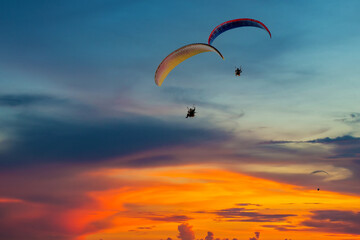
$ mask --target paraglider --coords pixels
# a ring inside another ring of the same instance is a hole
[[[235,76],[240,76],[242,72],[241,65],[240,68],[236,68],[235,71]]]
[[[330,174],[323,170],[316,170],[310,173],[311,174],[316,174],[323,173],[328,175]],[[317,188],[317,191],[320,191],[320,188]]]
[[[212,52],[217,53],[223,60],[224,58],[223,56],[215,47],[211,46],[212,42],[220,35],[224,32],[234,28],[250,26],[259,28],[267,31],[271,39],[271,34],[268,28],[261,22],[257,20],[248,18],[241,18],[224,22],[213,29],[208,39],[208,44],[200,43],[190,44],[182,47],[174,51],[167,56],[159,65],[155,73],[155,82],[157,86],[161,86],[168,75],[175,67],[184,61],[198,54],[206,52]],[[186,118],[195,117],[195,107],[191,108],[188,108],[188,110]],[[242,71],[241,66],[239,68],[235,67],[235,76],[241,76]]]
[[[312,174],[320,173],[324,173],[328,175],[330,174],[323,170],[317,170],[312,172],[310,173]]]
[[[191,117],[195,117],[195,115],[196,111],[195,113],[196,108],[193,106],[193,108],[188,108],[188,112],[186,118]]]
[[[261,22],[257,20],[248,18],[239,18],[241,19],[236,19],[224,22],[219,25],[213,29],[213,30],[210,34],[208,40],[208,44],[211,45],[214,40],[221,34],[226,31],[233,29],[233,28],[244,27],[248,26],[255,27],[263,29],[268,32],[268,33],[271,39],[271,34],[268,28]]]
[[[178,65],[182,62],[191,57],[198,54],[205,52],[214,52],[218,54],[223,60],[224,58],[220,52],[215,48],[207,44],[197,43],[195,44],[190,44],[180,48],[171,53],[161,62],[156,71],[155,76],[155,81],[156,85],[161,86],[164,80],[171,71]]]

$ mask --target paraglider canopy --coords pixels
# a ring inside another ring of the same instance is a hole
[[[330,174],[323,170],[317,170],[312,172],[311,173],[311,174],[324,173],[328,175]]]
[[[329,175],[330,174],[323,170],[316,170],[310,173],[311,175],[316,174],[320,174],[321,173]],[[317,188],[317,191],[320,191],[320,188]]]
[[[190,44],[180,48],[171,53],[161,62],[156,71],[155,76],[155,81],[156,85],[161,86],[163,82],[169,73],[178,65],[182,62],[191,57],[204,52],[214,52],[218,54],[223,60],[224,58],[220,52],[215,48],[207,44],[197,43],[195,44]]]
[[[210,35],[209,34],[208,43],[209,45],[221,34],[226,31],[230,30],[234,28],[250,26],[251,27],[255,27],[263,29],[268,32],[268,33],[271,39],[271,34],[268,28],[261,22],[257,20],[248,18],[239,18],[241,19],[236,19],[224,22],[214,28]]]

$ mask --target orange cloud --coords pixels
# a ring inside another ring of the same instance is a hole
[[[101,169],[94,171],[85,169],[81,172],[72,171],[65,175],[67,169],[58,167],[50,170],[34,170],[31,181],[26,181],[26,174],[15,177],[10,173],[0,176],[1,180],[6,181],[10,188],[2,189],[2,197],[0,201],[3,217],[0,222],[7,230],[7,234],[0,235],[4,239],[15,236],[21,240],[26,235],[35,239],[44,236],[48,237],[55,235],[62,239],[80,239],[84,240],[113,239],[155,240],[168,237],[175,239],[177,235],[174,231],[179,224],[191,225],[195,236],[206,236],[209,231],[222,238],[249,239],[249,232],[260,232],[266,239],[274,240],[280,237],[296,239],[341,239],[339,234],[354,233],[347,231],[332,231],[323,224],[317,231],[313,231],[320,217],[324,217],[323,211],[335,210],[356,213],[359,200],[358,196],[325,191],[308,190],[297,186],[245,175],[229,170],[225,170],[215,165],[186,165],[185,166],[131,169]],[[16,229],[23,225],[21,233]],[[330,221],[332,216],[328,218],[320,221]],[[22,188],[16,188],[22,181]],[[332,232],[332,236],[325,236]]]
[[[206,236],[208,229],[223,237],[243,239],[247,238],[249,230],[260,230],[267,239],[290,238],[305,236],[313,236],[319,239],[330,239],[323,236],[326,232],[313,232],[301,224],[314,209],[330,209],[336,207],[340,209],[350,209],[359,201],[359,197],[324,191],[308,190],[292,185],[249,176],[226,170],[222,170],[214,166],[191,165],[179,167],[169,167],[146,169],[123,169],[107,171],[100,173],[109,178],[116,178],[127,182],[128,186],[115,190],[90,193],[92,197],[109,210],[119,209],[113,221],[114,227],[105,231],[112,236],[116,236],[120,239],[137,239],[136,235],[130,235],[128,229],[140,226],[156,225],[157,227],[146,232],[146,236],[142,236],[138,239],[159,239],[163,237],[165,231],[171,232],[176,222],[183,221],[190,222],[194,227],[195,234]],[[283,235],[283,229],[287,229],[287,234]],[[331,239],[338,239],[335,234]],[[98,234],[92,236],[101,237]]]

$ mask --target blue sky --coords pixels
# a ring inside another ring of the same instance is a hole
[[[92,105],[99,101],[105,101],[101,108],[109,108],[113,100],[128,94],[127,98],[142,104],[147,98],[147,108],[174,104],[173,96],[168,96],[166,88],[179,89],[194,95],[197,90],[199,95],[183,103],[187,105],[200,100],[246,111],[268,112],[267,115],[281,115],[289,111],[295,111],[298,119],[311,117],[330,118],[356,111],[357,66],[356,68],[359,35],[354,28],[354,23],[359,20],[356,1],[348,1],[344,3],[319,1],[302,3],[278,1],[231,2],[220,4],[213,2],[160,2],[156,4],[148,2],[103,1],[75,2],[65,1],[55,4],[44,1],[30,3],[13,1],[2,3],[2,19],[1,58],[2,72],[1,91],[5,94],[35,94],[56,95],[61,98],[70,99]],[[153,81],[154,69],[168,53],[186,44],[197,42],[206,42],[209,33],[218,23],[241,16],[255,18],[265,22],[274,36],[270,40],[262,30],[248,28],[227,32],[213,43],[225,56],[224,63],[214,56],[200,55],[182,64],[171,73],[163,88],[155,88]],[[236,64],[244,67],[243,82],[233,78],[232,71]],[[253,120],[269,117],[259,114]],[[277,122],[281,119],[268,119]]]
[[[109,1],[63,1],[55,4],[45,1],[29,2],[19,1],[2,2],[1,11],[2,37],[0,41],[1,55],[1,94],[3,139],[13,139],[20,131],[24,118],[79,124],[81,122],[104,125],[108,122],[126,119],[146,119],[189,128],[203,127],[212,131],[230,133],[239,138],[248,138],[254,141],[269,141],[274,140],[303,141],[327,137],[335,138],[347,135],[357,137],[358,132],[357,117],[359,97],[357,89],[360,85],[357,77],[360,70],[357,66],[359,46],[359,34],[353,26],[360,18],[356,10],[359,4],[356,0],[340,3],[336,1],[322,1],[301,3],[280,1],[229,2],[220,4],[215,1],[181,2]],[[255,28],[244,28],[226,32],[212,43],[225,55],[225,62],[211,54],[201,54],[186,61],[172,71],[161,88],[154,84],[154,72],[161,60],[172,51],[187,44],[207,41],[208,35],[215,26],[224,21],[239,17],[255,18],[265,23],[273,34],[270,40],[265,32]],[[198,107],[199,114],[196,123],[183,120],[184,110],[194,104]],[[242,65],[244,70],[242,78],[234,78],[233,71],[236,65]]]

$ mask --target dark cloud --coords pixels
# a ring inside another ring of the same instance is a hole
[[[203,144],[210,141],[224,140],[228,137],[226,133],[219,132],[215,130],[211,130],[198,127],[186,126],[180,126],[175,123],[164,122],[155,119],[138,117],[130,117],[126,119],[116,119],[92,121],[66,121],[37,117],[23,116],[13,123],[5,125],[0,128],[7,129],[11,128],[15,135],[4,141],[8,147],[0,152],[0,165],[2,168],[30,165],[35,165],[39,163],[64,162],[80,163],[83,162],[90,163],[152,149],[157,148],[164,148],[179,145],[189,146],[196,144]],[[153,165],[170,164],[176,160],[174,157],[163,155],[155,158],[143,158],[135,159],[134,162],[125,162],[121,164],[124,166],[135,167],[148,167]]]
[[[254,232],[255,236],[256,237],[250,237],[249,240],[258,240],[260,236],[260,232]]]
[[[352,113],[349,115],[351,119],[351,122],[360,122],[360,113]]]
[[[214,234],[213,233],[209,231],[208,233],[207,231],[207,237],[206,235],[205,240],[214,240]]]
[[[344,145],[353,144],[359,144],[360,142],[360,138],[354,137],[350,135],[344,135],[344,136],[333,138],[325,137],[327,138],[318,139],[307,141],[306,142],[311,143],[315,143],[332,144]]]
[[[152,227],[139,227],[136,229],[143,230],[149,230],[154,228],[154,226],[150,226]]]
[[[235,205],[240,206],[263,206],[259,204],[246,203],[238,203]]]
[[[356,158],[360,156],[360,138],[351,136],[352,135],[344,135],[344,136],[333,138],[328,138],[330,137],[308,141],[310,143],[314,143],[331,144],[335,146],[336,147],[334,151],[336,153],[331,157],[334,158]]]
[[[189,217],[184,215],[171,215],[169,216],[157,216],[145,217],[148,219],[156,221],[173,222],[182,222],[187,221],[193,219]]]
[[[280,225],[270,224],[265,224],[267,225],[262,225],[262,227],[272,228],[277,230],[280,231],[299,231],[300,229],[293,225],[287,224]]]
[[[331,138],[329,137],[317,139],[306,141],[289,141],[285,140],[279,141],[274,141],[262,142],[262,144],[277,144],[296,143],[313,143],[332,144],[345,144],[343,145],[352,144],[359,144],[360,142],[360,138],[354,137],[350,135],[343,135],[345,136],[340,136],[335,138]]]
[[[315,231],[321,231],[325,232],[334,233],[353,234],[360,235],[360,212],[347,211],[333,210],[318,210],[316,211],[312,211],[311,214],[310,219],[306,220],[301,223],[302,225],[310,228]]]
[[[138,227],[135,229],[127,230],[130,232],[139,232],[143,230],[150,230],[154,228],[156,226],[152,226],[148,227]]]
[[[153,221],[172,222],[177,222],[179,223],[187,221],[192,219],[192,218],[185,215],[181,215],[171,214],[173,215],[165,214],[161,214],[157,212],[151,212],[145,211],[143,210],[145,206],[141,205],[128,203],[123,203],[123,207],[127,209],[126,211],[121,211],[116,214],[119,216],[131,216],[134,218],[139,218],[148,219]],[[146,205],[147,208],[150,205]]]
[[[56,98],[52,96],[36,94],[10,94],[6,95],[0,95],[0,107],[12,107],[29,106],[37,104],[42,104],[57,103],[65,101]]]
[[[219,216],[222,220],[234,222],[273,222],[284,221],[289,217],[295,216],[297,215],[291,214],[263,214],[258,212],[251,209],[241,208],[227,208],[229,209],[224,209],[216,211],[210,212],[215,214]]]
[[[193,230],[192,229],[192,225],[191,227],[188,223],[184,223],[178,226],[179,235],[177,236],[182,240],[195,240],[195,235]]]
[[[343,135],[345,136],[341,136],[333,138],[328,137],[324,138],[322,138],[306,141],[285,141],[287,140],[281,141],[273,141],[263,142],[260,144],[278,144],[297,143],[316,143],[327,144],[331,144],[344,147],[347,146],[350,148],[353,146],[354,146],[358,147],[360,144],[360,138],[351,136],[352,135]]]
[[[342,119],[338,119],[338,121],[341,121],[350,125],[359,123],[360,121],[360,113],[358,113],[354,112],[349,114],[343,118]]]

